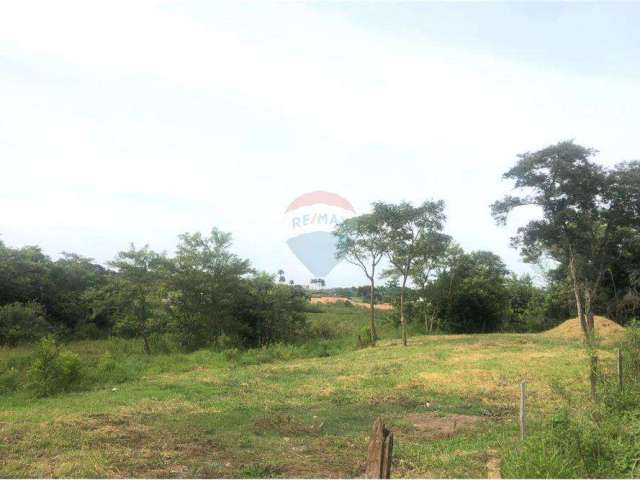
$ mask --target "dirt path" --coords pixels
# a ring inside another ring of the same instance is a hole
[[[344,302],[348,301],[355,306],[362,308],[368,308],[371,306],[367,303],[363,302],[358,302],[354,301],[349,298],[342,297],[328,296],[321,297],[313,297],[310,299],[310,303],[315,304],[334,304],[340,302]],[[380,310],[393,310],[393,305],[386,303],[374,304],[374,308]]]

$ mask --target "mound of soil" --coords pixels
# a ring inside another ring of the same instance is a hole
[[[584,337],[579,318],[574,318],[564,322],[557,326],[543,333],[545,336],[570,340],[579,340],[584,338]],[[605,317],[599,316],[594,317],[595,332],[598,337],[602,338],[606,338],[624,330],[624,327]]]

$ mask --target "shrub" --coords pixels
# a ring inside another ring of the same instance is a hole
[[[19,371],[14,367],[10,367],[0,372],[0,395],[3,394],[11,393],[17,390],[19,385],[20,381]]]
[[[320,304],[305,303],[304,308],[304,312],[309,313],[324,313],[325,311]]]
[[[323,341],[319,341],[319,342],[308,344],[307,352],[305,356],[310,357],[326,357],[338,354],[341,350],[340,346],[333,342]]]
[[[309,327],[309,333],[311,337],[326,339],[334,339],[345,333],[334,323],[326,319],[316,319]]]
[[[176,341],[176,338],[168,334],[153,333],[149,337],[149,341],[150,349],[152,353],[161,354],[169,354],[173,352],[177,352],[180,348]]]
[[[123,383],[132,379],[135,378],[135,372],[130,371],[123,362],[119,362],[109,353],[105,353],[99,360],[93,374],[92,383],[99,384],[116,384]]]
[[[358,330],[357,339],[357,345],[356,343],[357,348],[364,348],[372,346],[370,326],[363,326]],[[377,340],[380,338],[377,334],[376,339]]]
[[[81,363],[79,355],[67,350],[61,349],[51,337],[46,337],[41,340],[32,357],[32,365],[28,372],[29,382],[28,387],[36,397],[46,397],[70,390],[80,382],[81,376]]]
[[[83,322],[76,326],[73,331],[71,335],[73,339],[78,340],[86,340],[104,338],[105,334],[95,323]]]
[[[44,309],[40,304],[34,303],[27,303],[25,304],[17,302],[0,307],[0,344],[14,346],[20,343],[32,342],[40,339],[49,333],[51,327],[45,319]]]

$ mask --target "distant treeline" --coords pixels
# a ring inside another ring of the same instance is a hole
[[[441,269],[425,288],[406,287],[405,315],[413,331],[458,333],[507,332],[534,332],[548,329],[563,320],[575,315],[575,303],[568,285],[555,279],[557,275],[549,274],[547,283],[543,285],[536,284],[530,275],[518,275],[509,271],[498,255],[485,251],[463,252],[458,246],[449,250]],[[393,279],[375,289],[375,302],[399,305],[400,287],[397,280]],[[366,302],[370,302],[370,285],[325,289],[325,294],[360,298]],[[390,314],[399,323],[397,310]]]
[[[106,268],[87,258],[66,253],[55,261],[44,254],[39,247],[9,248],[0,241],[0,344],[11,345],[35,340],[51,333],[66,339],[98,338],[111,335],[142,338],[147,352],[162,346],[157,344],[171,340],[181,349],[192,350],[216,343],[226,346],[254,347],[282,341],[289,341],[304,334],[307,297],[304,288],[275,280],[274,276],[253,270],[248,260],[242,259],[230,251],[231,235],[214,229],[209,237],[198,233],[180,235],[176,256],[172,257],[132,245],[128,250],[120,252]]]
[[[407,287],[405,313],[409,324],[424,326],[424,332],[437,331],[455,333],[494,332],[534,332],[549,329],[562,321],[576,316],[575,294],[567,272],[568,266],[561,264],[544,272],[541,281],[534,281],[530,275],[518,275],[508,270],[498,255],[485,251],[465,252],[453,245],[444,256],[439,270],[424,288],[416,288],[415,284]],[[595,312],[613,319],[622,325],[639,316],[640,298],[638,291],[638,276],[635,269],[640,257],[640,253],[630,249],[625,256],[613,265],[602,282],[601,288],[593,306]],[[397,279],[390,279],[385,284],[377,286],[374,294],[376,303],[390,303],[397,306],[399,302],[400,288]],[[323,294],[357,298],[369,303],[371,290],[369,285],[323,289]]]

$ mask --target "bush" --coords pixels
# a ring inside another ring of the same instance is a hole
[[[0,394],[6,394],[11,393],[17,390],[20,383],[20,379],[19,372],[15,367],[10,367],[5,369],[0,372]]]
[[[333,339],[345,334],[344,329],[340,329],[335,323],[330,321],[326,319],[316,319],[309,327],[309,335],[314,338]]]
[[[105,333],[94,323],[85,322],[87,323],[81,323],[75,327],[73,331],[69,336],[75,340],[87,340],[103,338],[105,337]]]
[[[180,350],[180,346],[177,342],[177,340],[175,337],[168,334],[164,334],[154,333],[149,336],[149,343],[151,352],[155,354],[169,354]]]
[[[22,343],[30,342],[38,340],[46,335],[50,332],[51,327],[45,318],[44,309],[40,304],[34,303],[27,303],[25,304],[17,302],[0,307],[0,344],[4,345],[13,346]]]
[[[28,386],[36,397],[46,397],[70,390],[80,382],[81,376],[81,363],[79,355],[67,350],[61,349],[51,337],[47,337],[41,340],[32,357],[32,365],[28,373],[29,381]]]
[[[304,308],[304,312],[307,313],[324,313],[325,311],[320,304],[305,303]]]
[[[98,385],[109,384],[119,384],[134,379],[136,374],[125,366],[123,362],[119,362],[109,353],[105,353],[99,360],[96,367],[93,371],[91,382]]]

